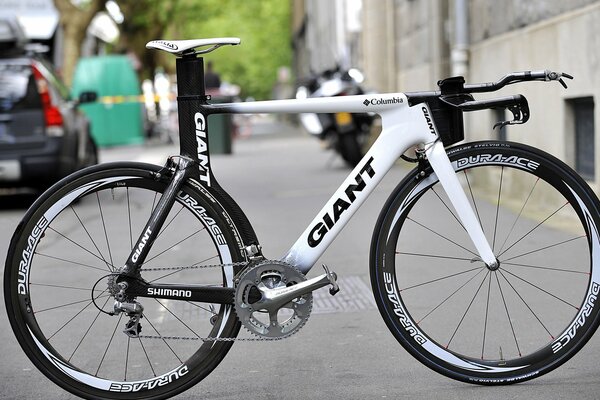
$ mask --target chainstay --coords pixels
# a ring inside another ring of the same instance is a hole
[[[271,341],[279,341],[285,339],[289,336],[271,338],[265,337],[243,338],[227,338],[205,337],[191,337],[169,336],[139,335],[135,338],[145,339],[162,340],[173,340],[215,342],[225,342],[244,341],[248,342]],[[248,260],[243,262],[239,262],[222,264],[197,265],[178,267],[165,267],[143,268],[139,271],[165,271],[176,270],[199,269],[216,268],[231,267],[246,266],[249,264]]]

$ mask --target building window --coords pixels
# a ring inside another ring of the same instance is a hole
[[[595,179],[595,139],[594,102],[593,97],[586,97],[569,100],[569,102],[574,120],[574,148],[575,152],[574,157],[576,170],[580,175],[586,179],[591,180]]]

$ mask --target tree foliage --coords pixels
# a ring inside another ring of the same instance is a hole
[[[119,42],[115,49],[119,52],[132,52],[140,60],[142,67],[140,78],[151,78],[154,72],[158,66],[165,62],[162,54],[154,51],[149,51],[145,48],[145,44],[150,40],[164,36],[171,26],[178,9],[178,0],[167,1],[163,0],[122,0],[118,3],[124,18],[119,28],[120,31]]]
[[[70,86],[72,80],[75,67],[80,56],[81,44],[85,37],[87,29],[95,14],[104,7],[105,0],[91,0],[84,2],[79,6],[74,5],[70,0],[54,0],[54,4],[60,14],[59,23],[63,31],[63,45],[64,49],[62,67],[62,73],[65,83]]]
[[[174,58],[161,56],[150,63],[143,55],[149,51],[143,48],[143,43],[155,39],[185,39],[234,36],[242,38],[242,46],[225,47],[206,55],[204,59],[213,61],[215,71],[221,75],[221,79],[241,87],[243,95],[263,99],[268,98],[277,77],[277,69],[282,66],[289,66],[291,58],[290,13],[290,1],[274,0],[176,0],[172,1],[156,0],[120,0],[119,4],[123,10],[128,28],[124,30],[125,36],[136,39],[136,43],[129,38],[128,46],[136,46],[132,49],[151,69],[161,63],[169,71],[174,72]]]
[[[234,48],[226,47],[205,56],[206,60],[212,60],[216,71],[224,81],[239,85],[243,96],[252,96],[258,99],[270,98],[272,86],[276,83],[278,67],[291,65],[290,1],[279,0],[117,0],[125,19],[120,26],[121,35],[115,50],[119,52],[132,51],[142,63],[141,78],[151,77],[158,66],[166,68],[169,72],[174,73],[174,57],[145,49],[145,42],[156,39],[184,39],[234,36],[242,38],[242,45]],[[103,9],[106,0],[89,0],[79,2],[80,6],[74,6],[72,0],[53,0],[61,15],[60,20],[65,36],[64,74],[66,82],[70,82],[86,30],[95,13]]]

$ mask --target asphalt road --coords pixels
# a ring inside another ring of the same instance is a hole
[[[323,290],[315,293],[315,310],[308,323],[297,335],[283,341],[271,343],[236,343],[227,357],[209,377],[177,399],[418,399],[600,399],[600,365],[597,361],[600,347],[597,334],[581,352],[561,368],[536,380],[507,387],[482,387],[455,382],[429,370],[405,352],[388,331],[372,300],[368,274],[368,256],[371,234],[378,214],[387,196],[406,171],[401,164],[392,170],[320,260],[339,274],[342,291],[333,299]],[[234,155],[216,155],[212,157],[213,169],[220,183],[231,193],[248,215],[268,257],[277,258],[289,248],[348,172],[341,161],[322,149],[316,140],[294,132],[282,125],[271,125],[263,134],[234,142]],[[1,357],[0,368],[0,399],[70,399],[74,397],[55,386],[33,367],[16,342],[2,305],[0,328]],[[10,236],[25,211],[24,204],[32,200],[26,196],[1,196],[0,201],[0,258],[5,259]],[[160,163],[164,156],[178,150],[171,146],[148,146],[135,148],[116,148],[103,151],[101,161],[126,159]],[[320,273],[315,267],[310,276]]]

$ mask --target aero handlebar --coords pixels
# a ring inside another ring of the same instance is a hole
[[[528,81],[559,81],[563,87],[567,88],[566,84],[562,78],[574,79],[571,75],[565,73],[549,71],[550,70],[541,70],[539,71],[526,71],[510,73],[506,75],[496,82],[473,84],[468,84],[464,85],[464,92],[468,93],[485,92],[489,92],[498,90],[509,84]]]

